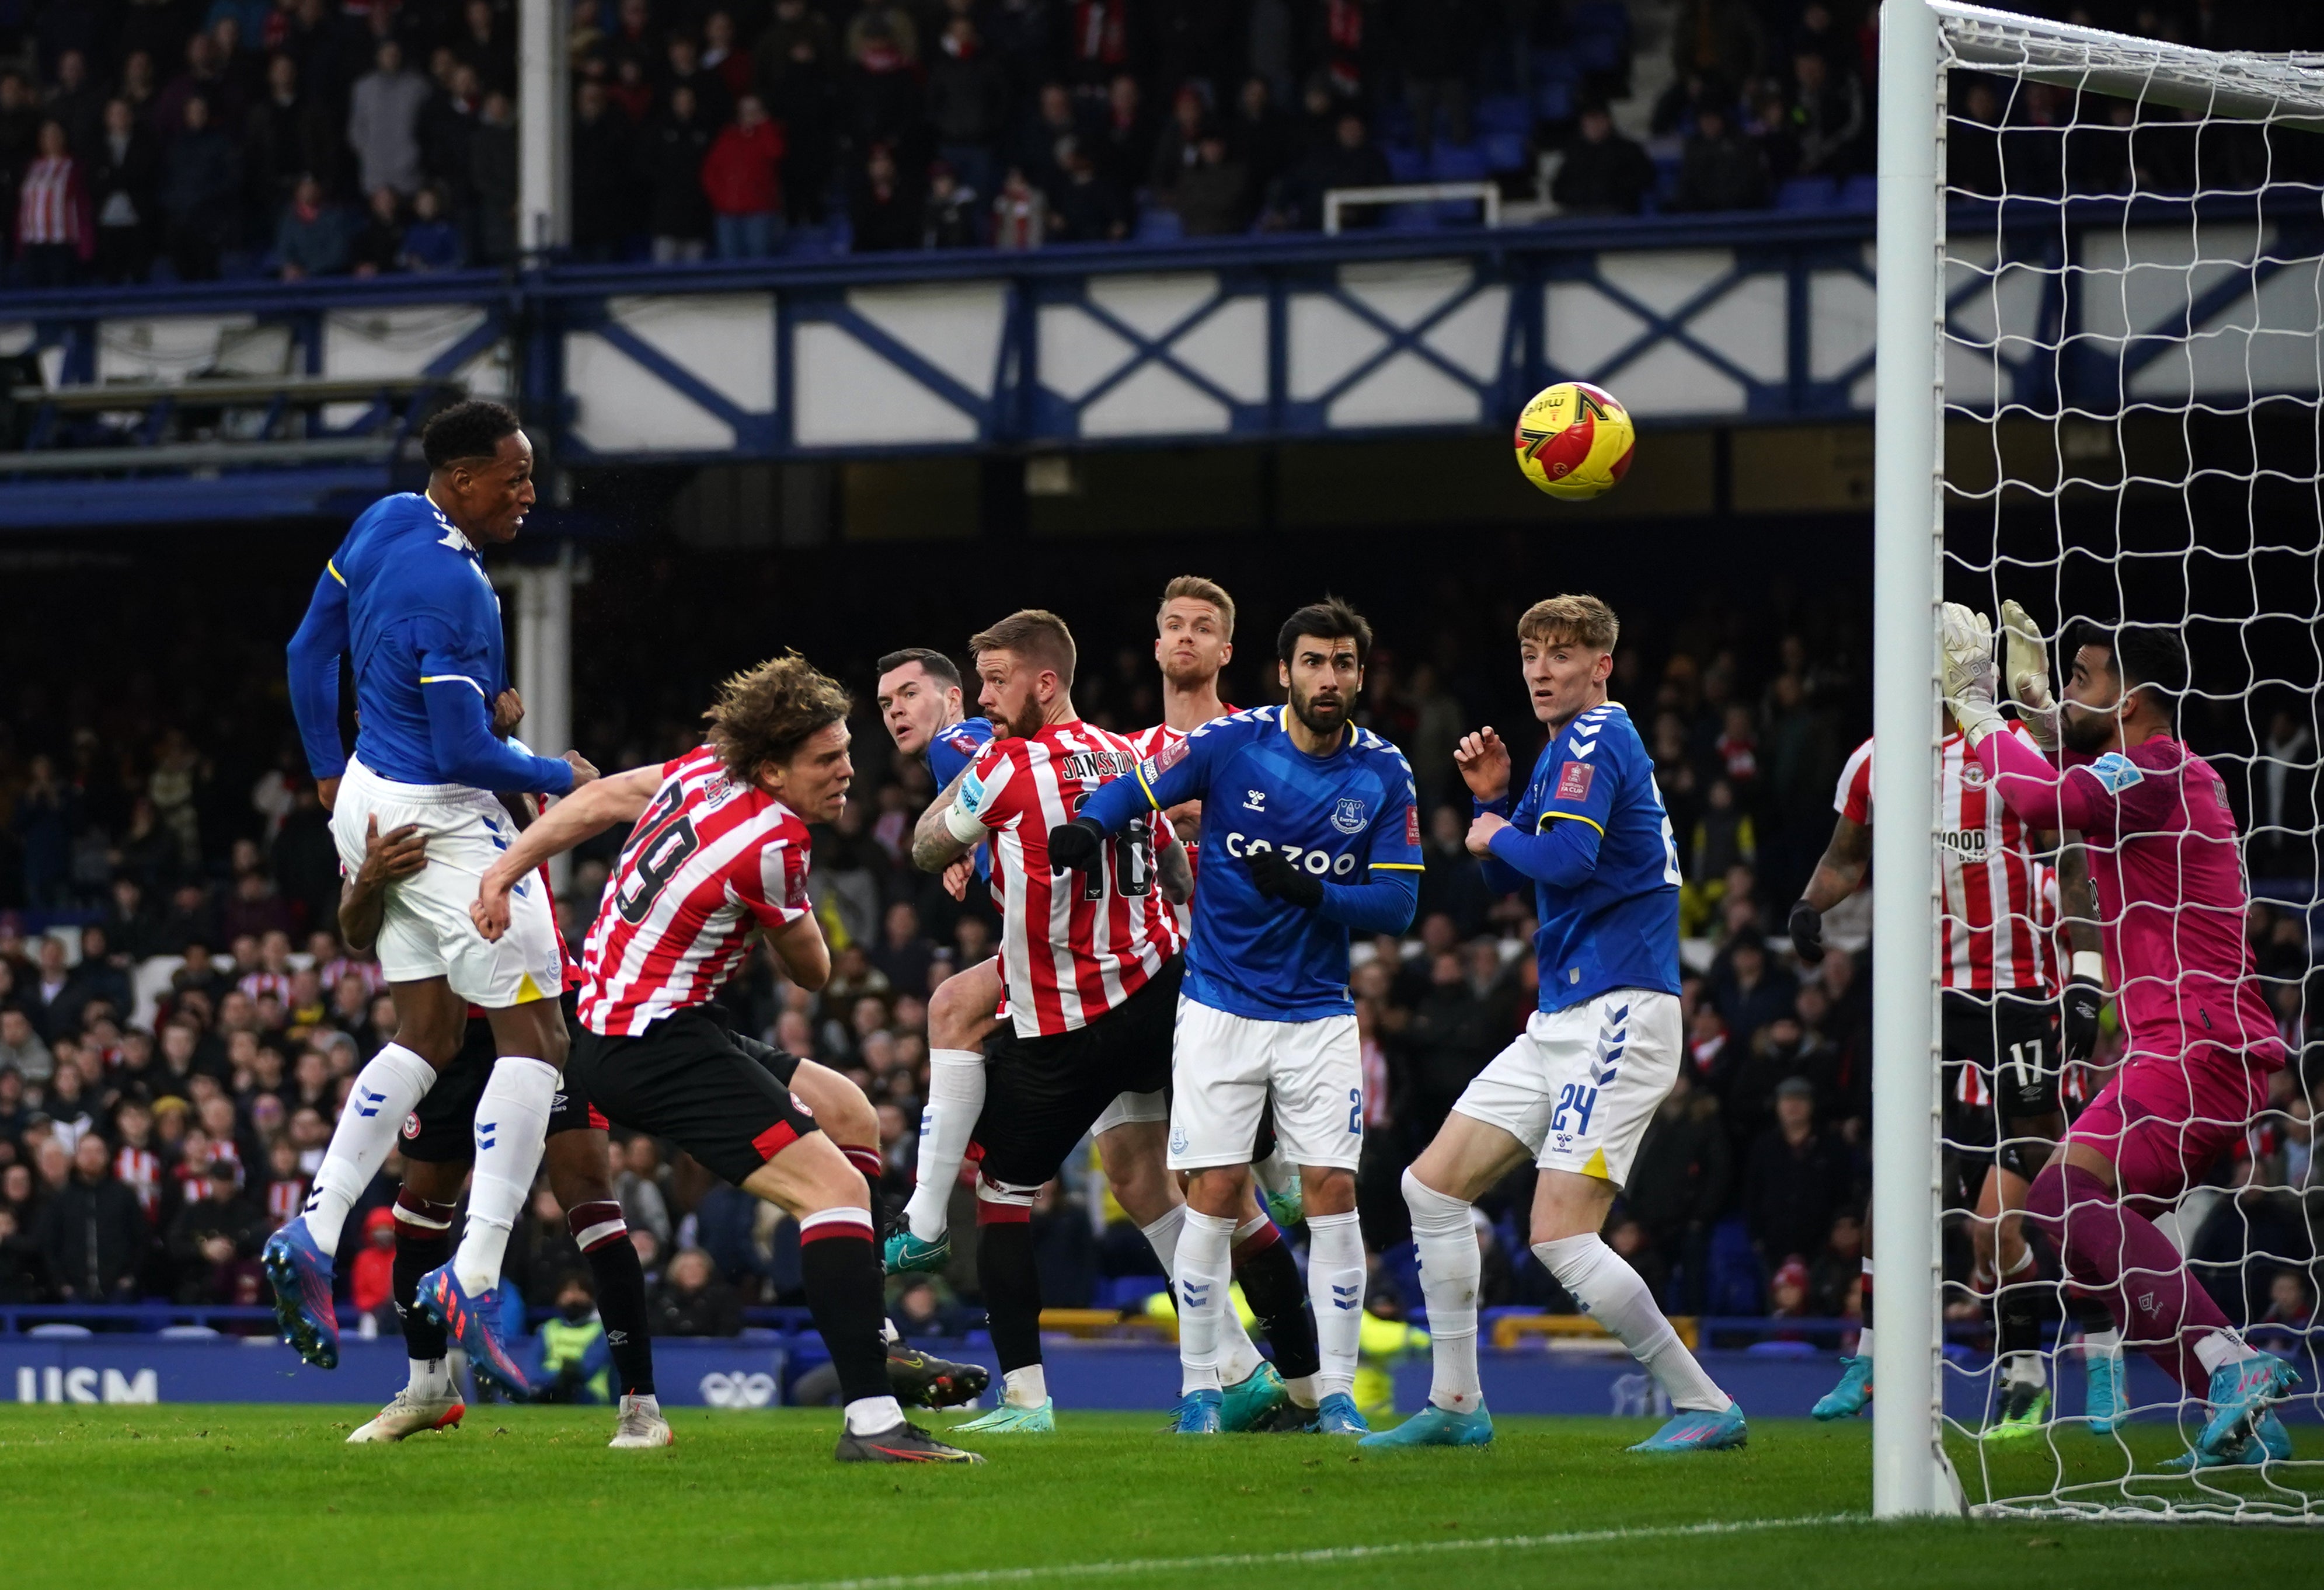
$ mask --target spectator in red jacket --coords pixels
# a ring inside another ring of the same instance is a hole
[[[736,120],[714,142],[702,170],[702,183],[713,210],[716,254],[723,259],[761,257],[772,253],[782,206],[780,165],[787,147],[783,127],[769,118],[757,95],[744,95],[736,105]]]

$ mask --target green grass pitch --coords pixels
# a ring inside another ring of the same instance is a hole
[[[14,1590],[101,1585],[154,1590],[475,1585],[506,1590],[723,1590],[880,1581],[896,1590],[996,1584],[1253,1586],[1607,1587],[1658,1585],[1822,1586],[2191,1587],[2227,1584],[2253,1590],[2314,1584],[2324,1537],[2312,1530],[2037,1522],[1870,1524],[1868,1425],[1760,1420],[1745,1452],[1646,1460],[1619,1451],[1649,1427],[1638,1420],[1508,1419],[1489,1450],[1358,1453],[1351,1443],[1302,1436],[1173,1441],[1152,1415],[1066,1415],[1056,1437],[987,1438],[982,1468],[843,1467],[829,1462],[835,1412],[675,1411],[676,1448],[645,1454],[607,1451],[608,1411],[479,1406],[458,1432],[390,1447],[347,1448],[344,1436],[370,1409],[164,1406],[134,1409],[0,1405],[0,1581]],[[2088,1456],[2075,1477],[2105,1478],[2113,1446],[2072,1433],[2059,1449]],[[2157,1457],[2177,1448],[2169,1429],[2138,1432]],[[2048,1458],[2012,1457],[2030,1486]]]

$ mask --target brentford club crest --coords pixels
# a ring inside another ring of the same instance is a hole
[[[1963,786],[1973,788],[1982,786],[1987,781],[1987,772],[1980,762],[1971,759],[1964,761],[1961,775]]]

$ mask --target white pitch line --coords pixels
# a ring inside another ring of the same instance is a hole
[[[1836,1513],[1748,1521],[1710,1521],[1693,1524],[1609,1529],[1600,1530],[1378,1544],[1270,1552],[1149,1558],[869,1577],[788,1582],[747,1586],[743,1590],[944,1590],[947,1587],[1023,1584],[1049,1578],[1116,1576],[1204,1569],[1329,1564],[1387,1558],[1493,1550],[1510,1550],[1748,1533],[1809,1527],[1868,1523],[1870,1517],[1862,1513]]]

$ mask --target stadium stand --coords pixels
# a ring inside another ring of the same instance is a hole
[[[1320,229],[1329,190],[1393,183],[1488,182],[1535,220],[1749,208],[1861,216],[1872,204],[1869,34],[1851,4],[1254,0],[1205,32],[1139,0],[920,5],[595,0],[574,7],[574,250],[578,266],[1120,241],[1127,246]],[[11,709],[0,728],[0,1331],[174,1320],[263,1333],[256,1246],[300,1203],[351,1077],[392,1021],[375,966],[345,955],[329,931],[337,881],[312,789],[287,738],[279,657],[320,555],[300,541],[295,578],[182,562],[129,593],[105,542],[0,642]],[[491,0],[98,5],[59,0],[12,9],[1,41],[0,179],[11,289],[108,288],[102,305],[212,279],[383,278],[515,267],[512,14]],[[1844,924],[1812,976],[1772,936],[1829,831],[1832,779],[1868,722],[1862,640],[1844,591],[1795,602],[1777,631],[1745,634],[1716,612],[1665,611],[1641,621],[1617,689],[1642,715],[1686,872],[1690,1074],[1646,1149],[1666,1165],[1609,1240],[1708,1335],[1832,1337],[1855,1313],[1868,1163],[1868,988]],[[1360,720],[1411,751],[1428,813],[1431,868],[1414,934],[1370,945],[1356,982],[1379,1096],[1361,1179],[1383,1307],[1416,1308],[1397,1173],[1532,1003],[1523,907],[1482,897],[1462,851],[1446,734],[1508,703],[1456,588],[1447,612],[1412,594]],[[881,1105],[893,1198],[903,1193],[925,1078],[927,994],[991,942],[990,912],[957,908],[899,860],[899,835],[929,793],[866,715],[861,798],[816,846],[818,906],[839,955],[833,986],[811,997],[761,967],[733,998],[739,1024],[853,1074]],[[704,686],[764,617],[729,613],[733,564],[663,540],[603,548],[583,608],[618,590],[714,620],[642,654],[608,621],[576,684],[582,749],[610,768],[684,748]],[[2299,1213],[2319,1187],[2313,1116],[2291,1094],[2218,1179],[2236,1190],[2190,1239],[2232,1319],[2307,1325],[2317,1264]],[[621,1197],[653,1274],[698,1247],[746,1311],[798,1302],[798,1256],[700,1171],[642,1139],[626,1145]],[[1148,1251],[1085,1166],[1037,1210],[1055,1301],[1135,1311],[1155,1289]],[[347,403],[367,419],[302,446],[315,463],[392,452],[437,378],[330,381],[291,373],[220,370],[203,400],[225,414]],[[2268,854],[2255,876],[2299,879],[2248,925],[2307,1071],[2324,1046],[2298,1013],[2317,1009],[2311,855]],[[172,470],[190,401],[176,385],[72,396],[19,370],[9,391],[17,438],[33,451],[80,415],[135,409],[143,469]],[[1527,1316],[1571,1311],[1522,1240],[1523,1187],[1485,1199],[1486,1304]],[[2277,49],[2320,42],[2298,6],[2149,8],[2194,43]],[[868,657],[906,640],[853,605],[842,617],[787,611],[782,631],[869,698]],[[1960,161],[2003,169],[2012,124],[2061,114],[2038,93],[2007,105],[1969,95]],[[1153,721],[1151,667],[1132,643],[1084,700],[1096,721],[1133,728]],[[519,1234],[511,1276],[537,1307],[569,1260],[555,1221]],[[950,1330],[973,1314],[973,1290],[944,1279],[897,1295],[907,1329]],[[1351,215],[1394,229],[1473,225],[1475,203],[1416,201]],[[563,916],[577,935],[604,881],[604,852],[583,855]],[[2286,715],[2267,754],[2313,768],[2313,737]],[[2162,135],[2140,146],[2149,186],[2194,158]],[[1136,642],[1147,597],[1111,594],[1097,616]],[[2114,193],[2126,172],[2092,160],[2063,173],[2075,192]],[[1775,1095],[1794,1076],[1811,1083],[1809,1115],[1779,1119]],[[819,576],[844,589],[874,567],[831,555]],[[1270,676],[1250,668],[1230,696],[1265,700]],[[1947,1274],[1967,1275],[1966,1240],[1948,1245]],[[2282,790],[2237,788],[2246,813]],[[2246,1265],[2260,1245],[2303,1264]],[[943,645],[972,628],[966,594]]]

